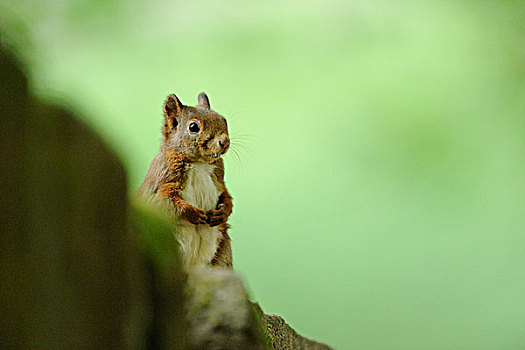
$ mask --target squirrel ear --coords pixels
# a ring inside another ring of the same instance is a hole
[[[209,100],[207,96],[204,92],[201,92],[198,96],[198,106],[204,107],[208,109],[210,109],[210,105]]]
[[[181,114],[183,107],[184,107],[175,94],[170,94],[167,98],[164,104],[164,112],[166,119],[171,121],[172,128],[173,126],[174,128],[177,124],[176,117]]]

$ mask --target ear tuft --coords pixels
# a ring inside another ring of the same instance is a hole
[[[165,103],[164,104],[164,112],[166,120],[168,121],[171,126],[172,127],[176,127],[177,125],[176,117],[181,114],[184,106],[182,104],[175,94],[170,94],[166,99]]]
[[[207,96],[204,92],[201,92],[198,96],[198,106],[204,107],[205,108],[210,109],[210,105],[209,100]]]
[[[170,94],[167,98],[164,104],[164,110],[167,116],[177,115],[181,113],[182,111],[183,106],[179,99],[178,99],[176,95],[172,94]]]

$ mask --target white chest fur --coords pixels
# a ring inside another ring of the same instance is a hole
[[[218,240],[221,235],[218,227],[211,227],[206,224],[195,225],[185,220],[181,219],[177,229],[178,233],[177,236],[182,247],[183,251],[183,264],[188,268],[198,265],[208,264],[213,258],[217,250]],[[212,178],[213,174],[214,166],[206,164],[192,164],[186,171],[186,179],[181,195],[184,200],[198,208],[206,211],[215,209],[220,193]]]
[[[215,166],[206,164],[191,164],[186,172],[186,181],[184,185],[182,193],[181,193],[184,200],[193,205],[206,211],[208,210],[215,209],[220,194],[212,178],[214,167]]]

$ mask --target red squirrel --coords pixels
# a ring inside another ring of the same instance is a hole
[[[232,199],[224,183],[224,163],[221,157],[229,150],[230,142],[226,119],[211,109],[208,97],[204,92],[198,95],[198,105],[194,107],[183,105],[174,94],[168,95],[163,107],[164,118],[160,150],[153,160],[142,184],[139,189],[139,195],[163,204],[175,222],[175,235],[181,245],[183,266],[188,270],[194,267],[203,265],[228,268],[232,268],[232,255],[227,220],[232,212]]]

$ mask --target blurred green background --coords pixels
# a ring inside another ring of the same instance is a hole
[[[226,156],[226,180],[235,201],[231,223],[235,264],[264,310],[282,315],[298,332],[341,349],[525,349],[525,1],[309,1],[219,2],[204,0],[185,2],[171,1],[3,0],[0,6],[0,25],[5,39],[24,58],[31,76],[32,89],[40,96],[70,104],[117,149],[129,171],[130,194],[135,192],[159,146],[162,102],[168,93],[176,93],[184,104],[196,104],[197,93],[206,91],[213,108],[227,117],[235,150]]]

